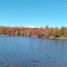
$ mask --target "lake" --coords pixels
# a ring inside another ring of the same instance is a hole
[[[4,36],[0,36],[0,67],[67,67],[67,40],[57,40],[55,39],[56,40],[50,39],[43,39],[35,38],[21,37],[14,37]]]

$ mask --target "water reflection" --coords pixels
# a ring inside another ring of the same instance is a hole
[[[0,37],[0,67],[67,67],[67,63],[66,65],[67,61],[67,40],[55,40],[45,39],[31,38],[17,37]]]

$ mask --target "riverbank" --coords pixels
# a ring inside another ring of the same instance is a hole
[[[53,37],[48,37],[50,38],[42,37],[32,36],[30,37],[37,38],[48,39],[52,39],[63,40],[67,40],[67,37],[55,37],[57,38]]]
[[[50,38],[43,37],[33,36],[29,36],[33,38],[37,38],[48,39],[52,39],[63,40],[67,40],[67,37],[57,37],[59,38],[55,37],[57,38],[53,37],[48,37]],[[30,37],[28,36],[17,36],[5,35],[0,35],[0,37],[5,37],[3,36],[9,37],[7,36],[12,37]]]
[[[49,37],[48,39],[54,39],[63,40],[67,40],[67,37],[61,37],[57,38],[53,37]]]

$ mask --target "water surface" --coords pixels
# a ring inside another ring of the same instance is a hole
[[[67,40],[54,40],[50,39],[52,40],[48,39],[44,39],[34,38],[18,37],[11,37],[3,36],[5,37],[0,37],[0,67],[8,67],[6,66],[11,67],[67,67]]]

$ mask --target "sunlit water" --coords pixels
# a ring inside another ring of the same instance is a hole
[[[53,39],[49,40],[51,39],[46,39],[32,38],[18,37],[11,37],[3,36],[5,37],[0,37],[0,67],[67,67],[67,40],[51,40]]]

